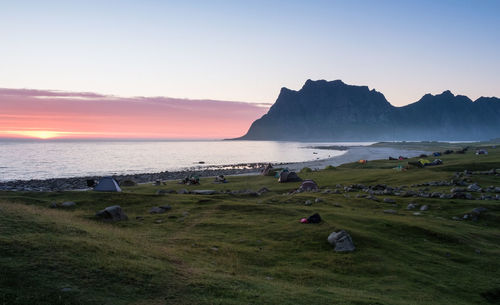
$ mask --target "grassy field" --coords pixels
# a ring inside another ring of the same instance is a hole
[[[396,200],[396,205],[356,197],[357,192],[329,194],[319,192],[287,194],[300,183],[278,183],[274,177],[254,176],[229,177],[227,184],[214,184],[211,179],[203,179],[200,186],[185,186],[172,181],[163,186],[143,185],[125,188],[123,193],[70,192],[36,193],[0,192],[0,305],[37,304],[135,304],[139,305],[176,304],[500,304],[500,201],[467,200],[384,196]],[[488,148],[489,155],[475,155],[472,150],[463,155],[453,154],[442,156],[444,165],[398,172],[392,168],[407,161],[371,161],[364,165],[354,163],[327,170],[300,173],[301,178],[315,180],[322,190],[336,188],[336,184],[348,185],[354,183],[400,186],[439,180],[451,180],[456,171],[500,169],[500,148]],[[156,195],[157,189],[257,190],[266,186],[270,191],[260,196],[223,194],[207,195],[176,194]],[[351,234],[357,249],[351,253],[336,253],[326,239],[331,232],[343,229]],[[94,216],[96,211],[115,204],[120,205],[129,217],[128,221],[109,223],[98,221]],[[477,221],[454,221],[451,217],[460,216],[476,207],[484,207],[490,210]],[[472,175],[469,179],[484,187],[491,185],[500,186],[500,175]],[[405,209],[409,202],[429,205],[430,209],[417,216]],[[299,219],[318,212],[324,220],[321,224],[300,224]],[[172,205],[172,210],[164,214],[150,215],[149,208],[165,204]],[[74,200],[77,207],[50,209],[50,203]],[[429,191],[448,191],[453,187],[429,187]],[[398,210],[396,215],[383,213],[387,209]],[[314,203],[310,206],[303,205],[306,199]]]

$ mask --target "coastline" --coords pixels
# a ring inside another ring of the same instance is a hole
[[[361,159],[370,160],[385,159],[390,156],[397,157],[401,155],[407,157],[414,157],[429,151],[418,150],[402,149],[390,147],[377,147],[371,146],[351,146],[342,154],[331,158],[291,163],[276,163],[272,166],[287,168],[290,170],[297,171],[305,167],[308,167],[314,170],[322,169],[329,165],[336,166],[343,164],[357,161]],[[260,173],[260,169],[268,163],[250,163],[248,164],[237,164],[191,168],[175,171],[165,171],[154,173],[147,173],[116,175],[108,175],[114,177],[117,181],[129,180],[133,180],[138,183],[149,183],[159,180],[163,181],[174,180],[180,180],[190,174],[196,174],[201,177],[214,177],[220,175],[228,176],[237,175],[254,175]],[[16,180],[0,182],[0,191],[18,191],[35,192],[56,191],[89,190],[85,180],[98,180],[105,176],[79,176],[81,177],[59,178],[55,178],[40,180]]]

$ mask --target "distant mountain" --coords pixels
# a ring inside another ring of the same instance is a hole
[[[340,80],[330,81],[320,80],[316,81],[308,80],[299,91],[282,88],[278,98],[267,114],[253,122],[246,135],[237,139],[248,140],[288,140],[311,141],[371,141],[394,140],[486,140],[500,136],[500,99],[482,97],[473,102],[467,96],[453,95],[449,90],[437,95],[426,94],[418,102],[401,107],[394,107],[386,99],[383,94],[364,86],[347,85]]]

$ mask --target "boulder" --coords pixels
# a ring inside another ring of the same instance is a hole
[[[337,252],[351,252],[355,250],[355,247],[353,241],[351,237],[346,231],[342,230],[338,232],[333,232],[329,235],[327,239],[330,244],[336,248],[333,249]]]
[[[115,206],[110,206],[96,213],[96,217],[97,217],[103,220],[110,221],[117,221],[126,220],[128,219],[127,215],[123,212],[122,208],[118,205],[113,205]]]

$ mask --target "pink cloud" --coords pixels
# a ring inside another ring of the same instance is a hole
[[[269,105],[225,101],[180,99],[160,97],[142,97],[126,98],[89,93],[82,93],[23,89],[0,89],[0,137],[23,136],[16,131],[40,130],[55,131],[66,137],[79,138],[83,137],[116,138],[227,138],[240,136],[246,132],[252,122],[267,112]]]

